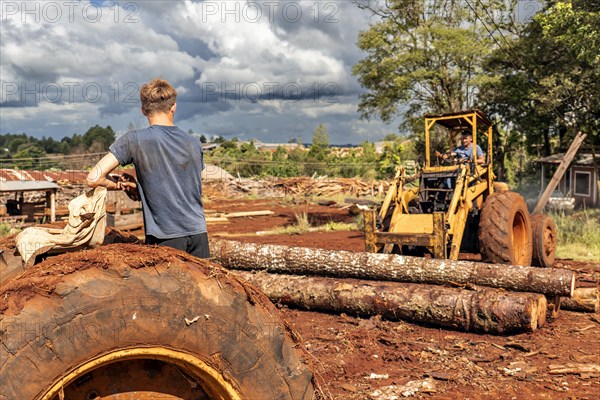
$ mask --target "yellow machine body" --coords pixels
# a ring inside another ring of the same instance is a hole
[[[400,166],[379,211],[365,211],[366,250],[371,252],[396,253],[404,254],[409,249],[419,248],[426,249],[434,258],[446,258],[457,260],[470,214],[475,214],[481,209],[484,199],[494,191],[494,176],[492,170],[492,123],[479,109],[456,113],[425,116],[425,164],[416,176],[407,177],[404,169]],[[441,128],[447,132],[448,144],[452,150],[459,134],[468,131],[473,137],[473,159],[467,162],[450,165],[432,165],[432,147],[431,138],[432,130]],[[476,154],[478,141],[486,142],[484,163],[475,162],[480,155]],[[419,183],[418,187],[410,187],[406,184],[417,179]],[[450,181],[452,185],[443,185]]]

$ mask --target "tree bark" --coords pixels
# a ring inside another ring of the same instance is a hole
[[[561,297],[561,301],[560,306],[562,309],[574,311],[596,313],[600,308],[600,290],[597,288],[576,288],[572,297],[571,298]]]
[[[308,277],[239,271],[232,271],[238,276],[259,288],[274,302],[311,310],[316,310],[365,316],[379,315],[389,320],[404,320],[463,330],[499,334],[503,334],[527,331],[534,331],[545,323],[547,305],[545,296],[533,293],[517,293],[485,288],[471,290],[419,284],[391,282],[376,282],[351,279],[337,280],[333,278]]]
[[[307,275],[314,275],[433,284],[452,284],[465,285],[470,284],[507,289],[512,291],[541,293],[550,296],[562,296],[571,297],[575,283],[575,275],[573,271],[555,268],[546,269],[475,262],[433,259],[387,254],[381,254],[271,245],[212,239],[210,243],[211,253],[216,261],[227,268],[247,270],[264,270],[269,272]]]

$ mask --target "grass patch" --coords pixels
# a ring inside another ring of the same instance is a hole
[[[4,223],[0,223],[0,238],[8,236],[17,233],[21,231],[21,229],[13,227],[11,224]]]
[[[569,214],[563,212],[553,213],[550,214],[556,226],[557,232],[557,257],[561,258],[585,261],[591,261],[600,262],[600,209],[588,209]]]
[[[279,232],[281,234],[290,234],[288,235],[297,234],[301,234],[309,232],[311,227],[311,224],[308,218],[308,214],[305,212],[300,213],[296,213],[294,214],[296,221],[294,225],[289,226],[280,228],[275,230],[275,232]]]
[[[306,212],[305,212],[295,214],[296,222],[294,225],[279,228],[266,232],[261,232],[262,235],[271,234],[277,235],[280,234],[285,234],[289,235],[302,234],[312,232],[350,231],[358,229],[356,223],[347,223],[331,221],[324,225],[313,227]]]
[[[362,212],[361,212],[354,217],[354,225],[356,230],[360,231],[364,231],[365,225],[364,213]]]
[[[356,223],[332,222],[334,221],[328,223],[323,226],[322,227],[324,231],[348,231],[355,230],[358,228],[357,227]]]

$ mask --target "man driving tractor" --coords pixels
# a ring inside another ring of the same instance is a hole
[[[457,162],[465,162],[469,160],[474,160],[473,149],[473,139],[472,134],[468,131],[464,131],[461,136],[462,145],[457,147],[453,151],[449,152],[443,154],[438,151],[434,153],[436,156],[445,160],[449,158],[453,158]],[[476,162],[479,164],[483,164],[485,161],[485,154],[479,145],[476,145]]]

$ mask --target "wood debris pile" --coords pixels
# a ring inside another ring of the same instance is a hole
[[[312,196],[327,197],[341,194],[355,197],[378,196],[383,196],[388,190],[390,183],[385,181],[366,182],[355,178],[335,178],[319,177],[315,178],[305,177],[295,177],[293,178],[265,178],[261,179],[247,178],[238,178],[233,180],[209,181],[204,181],[204,192],[209,196],[225,193],[229,196],[242,196],[250,194],[261,197],[306,196]]]

